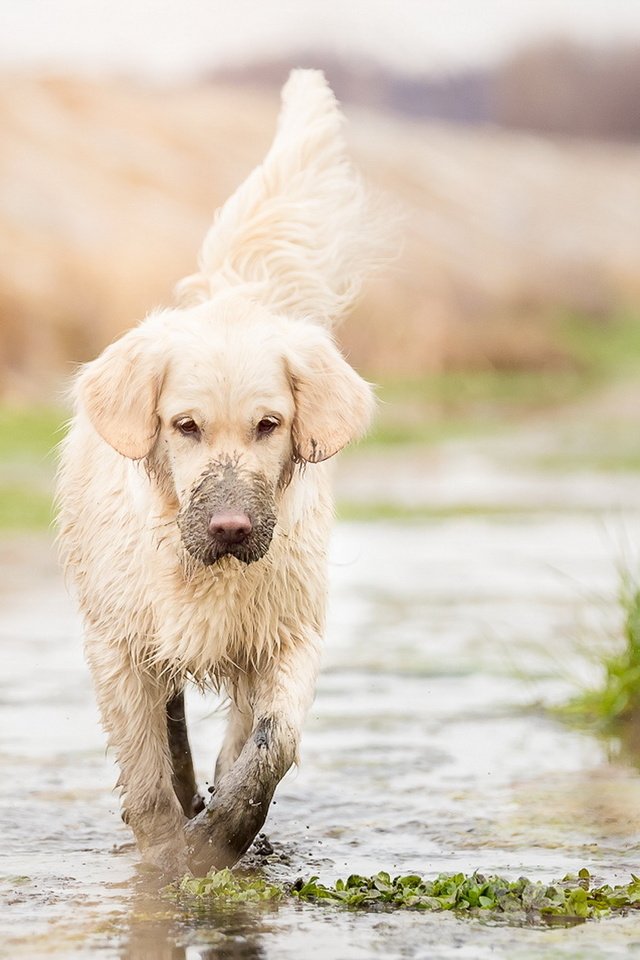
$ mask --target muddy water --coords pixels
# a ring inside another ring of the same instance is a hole
[[[282,782],[266,829],[281,859],[267,868],[280,879],[315,874],[327,881],[350,872],[496,871],[551,880],[584,866],[608,881],[622,880],[640,867],[640,775],[601,741],[561,725],[544,709],[593,677],[592,655],[615,624],[616,564],[629,541],[639,543],[640,519],[631,512],[608,527],[589,515],[448,519],[415,525],[357,524],[338,527],[333,548],[331,613],[324,669],[303,744],[303,765]],[[38,958],[231,958],[344,960],[375,957],[539,958],[640,956],[640,919],[622,918],[569,929],[514,929],[441,915],[352,913],[329,907],[295,904],[223,910],[191,919],[155,897],[118,816],[114,768],[105,750],[81,653],[79,625],[45,539],[4,543],[0,560],[0,956]],[[188,704],[193,742],[202,783],[209,780],[224,721],[214,702],[193,694]]]

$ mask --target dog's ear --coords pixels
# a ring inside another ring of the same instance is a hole
[[[295,453],[300,459],[314,463],[328,459],[350,442],[362,436],[370,426],[375,404],[372,387],[363,380],[343,358],[325,330],[305,324],[299,324],[298,331],[305,330],[297,345],[293,344],[288,360],[288,369],[295,401],[295,414],[292,432]]]
[[[148,455],[154,443],[159,427],[159,420],[156,410],[157,402],[164,376],[164,370],[151,342],[139,330],[134,329],[106,348],[98,358],[85,366],[80,375],[78,383],[78,396],[94,428],[103,439],[120,454],[134,460],[139,460]]]

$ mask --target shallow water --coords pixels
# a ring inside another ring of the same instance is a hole
[[[331,609],[324,669],[303,742],[302,765],[281,783],[265,829],[281,858],[267,868],[278,879],[317,874],[325,881],[353,872],[496,871],[552,880],[584,866],[608,882],[625,879],[640,866],[640,777],[634,766],[615,758],[611,746],[557,722],[543,707],[561,701],[595,674],[591,657],[616,625],[617,564],[626,542],[638,542],[640,520],[632,512],[609,528],[589,515],[449,519],[416,525],[340,525],[333,544]],[[79,624],[45,539],[4,543],[0,557],[0,827],[2,834],[0,877],[0,956],[78,958],[232,958],[345,960],[368,957],[496,958],[608,957],[640,955],[640,919],[628,917],[566,929],[509,928],[442,915],[358,913],[310,904],[234,908],[191,919],[154,895],[119,816],[113,763],[107,756],[82,655]],[[188,703],[192,741],[202,784],[209,780],[224,721],[215,701],[192,694]]]

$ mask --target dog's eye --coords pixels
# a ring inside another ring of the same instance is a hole
[[[174,426],[181,434],[196,437],[200,436],[200,429],[194,420],[189,417],[181,417],[174,421]]]
[[[272,433],[279,425],[279,421],[276,417],[268,416],[261,419],[261,421],[257,424],[256,431],[259,436],[264,436]]]

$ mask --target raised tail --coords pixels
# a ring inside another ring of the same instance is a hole
[[[251,294],[275,310],[295,316],[306,316],[329,325],[342,315],[357,296],[365,276],[380,257],[384,232],[379,208],[348,159],[342,131],[344,119],[334,95],[321,70],[293,70],[282,92],[282,105],[275,139],[263,163],[256,168],[219,211],[204,241],[199,258],[199,272],[183,281],[178,290],[182,300],[203,300],[230,286],[249,285]]]

